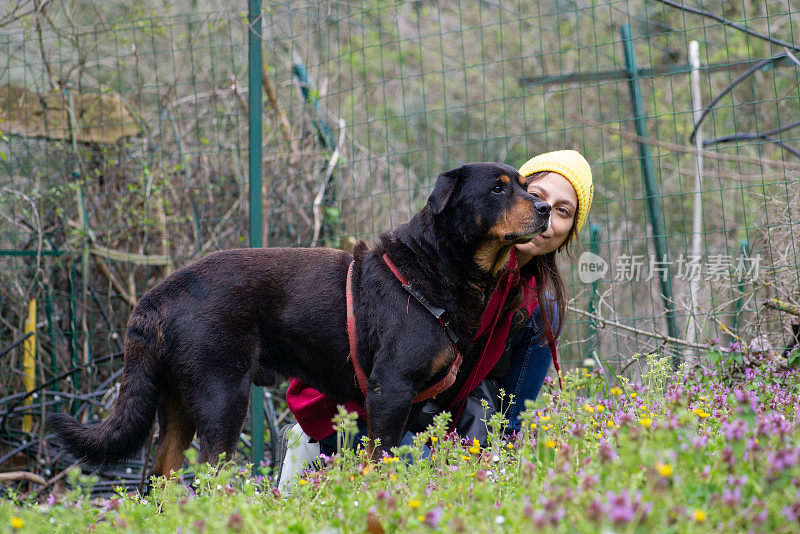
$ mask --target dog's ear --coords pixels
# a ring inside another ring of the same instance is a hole
[[[427,203],[433,213],[438,214],[442,212],[446,206],[462,177],[464,166],[441,173],[438,177],[433,190],[428,199]]]

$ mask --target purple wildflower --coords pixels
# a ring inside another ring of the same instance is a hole
[[[601,462],[605,462],[612,461],[618,457],[617,452],[609,445],[607,441],[601,439],[598,449],[598,455]]]
[[[429,526],[435,528],[437,527],[441,519],[442,515],[442,509],[438,506],[433,509],[427,512],[425,516],[424,523]]]
[[[606,515],[611,522],[618,526],[623,526],[629,524],[638,514],[640,520],[645,518],[652,507],[649,503],[643,504],[641,498],[641,492],[637,492],[633,498],[625,491],[620,492],[619,494],[609,491],[606,495],[605,509]]]
[[[727,506],[732,508],[738,506],[741,502],[741,489],[737,486],[733,491],[728,488],[724,489],[722,495],[722,502]]]

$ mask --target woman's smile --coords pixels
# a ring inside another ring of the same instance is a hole
[[[554,251],[565,242],[574,224],[578,206],[578,201],[575,189],[569,181],[561,174],[554,172],[549,172],[536,178],[528,184],[527,191],[537,199],[549,203],[551,207],[549,224],[547,229],[527,243],[517,245],[517,253],[520,265],[524,265],[533,256],[546,254]]]

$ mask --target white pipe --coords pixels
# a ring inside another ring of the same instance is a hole
[[[703,143],[702,129],[698,125],[695,135],[695,147],[697,151],[695,166],[695,184],[692,237],[692,256],[696,258],[701,256],[703,222],[702,195],[702,185],[703,163],[702,157]],[[691,69],[690,79],[693,111],[693,120],[696,125],[702,116],[703,109],[700,84],[700,72],[699,43],[693,40],[689,44],[689,62]],[[697,338],[697,322],[694,314],[697,306],[700,277],[696,276],[690,279],[689,295],[691,311],[689,322],[687,326],[687,341],[695,342]]]

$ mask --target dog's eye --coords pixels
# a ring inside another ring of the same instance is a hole
[[[492,188],[492,192],[497,193],[502,193],[504,190],[503,186],[501,184],[497,184]]]

